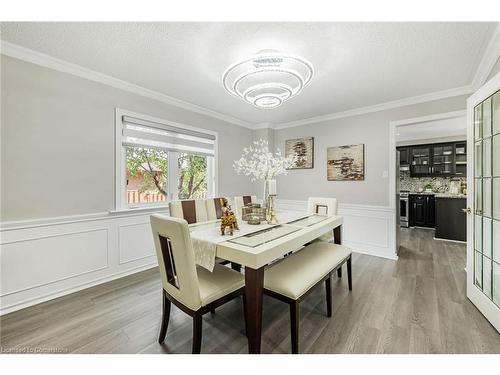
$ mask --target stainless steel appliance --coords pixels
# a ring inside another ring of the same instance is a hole
[[[399,202],[400,206],[399,205],[400,219],[400,226],[403,227],[409,227],[409,191],[400,191],[400,195],[399,193],[400,198]]]

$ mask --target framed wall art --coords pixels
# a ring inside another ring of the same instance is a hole
[[[287,140],[285,142],[285,156],[290,156],[288,155],[294,154],[298,156],[298,159],[294,166],[288,169],[310,169],[314,168],[314,137],[306,137],[308,138],[303,138]]]
[[[364,180],[364,144],[359,144],[357,145],[350,145],[331,147],[327,148],[327,181],[360,181]]]

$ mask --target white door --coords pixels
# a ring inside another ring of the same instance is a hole
[[[499,332],[500,330],[500,90],[500,74],[498,74],[470,97],[467,102],[468,114],[467,149],[468,171],[468,195],[467,199],[468,207],[467,230],[467,296]]]

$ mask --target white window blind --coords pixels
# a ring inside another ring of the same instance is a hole
[[[128,116],[122,116],[123,127],[122,130],[122,145],[127,146],[156,148],[168,151],[181,152],[210,156],[214,156],[215,152],[215,136],[211,134],[207,134],[170,125]]]

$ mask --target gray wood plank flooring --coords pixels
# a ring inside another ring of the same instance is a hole
[[[353,292],[348,293],[346,276],[339,280],[335,275],[333,282],[333,317],[326,318],[326,305],[323,287],[316,289],[300,306],[300,352],[305,353],[500,353],[500,335],[487,321],[465,296],[465,245],[432,240],[433,230],[403,229],[402,245],[398,262],[356,253],[353,257]],[[4,352],[12,348],[57,348],[70,353],[191,353],[192,319],[173,306],[165,345],[157,344],[161,311],[161,285],[157,269],[152,269],[44,303],[0,317],[0,344]],[[218,309],[215,317],[209,314],[204,317],[202,353],[246,353],[247,349],[241,300],[235,300]],[[264,302],[262,346],[262,353],[290,353],[290,346],[288,305],[265,296]]]

